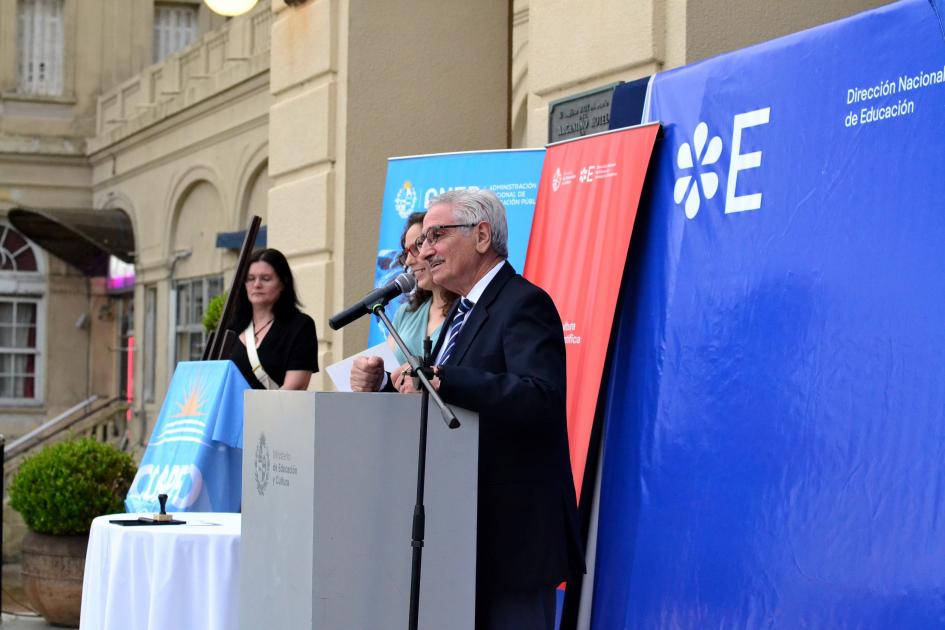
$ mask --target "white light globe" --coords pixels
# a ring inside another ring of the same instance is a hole
[[[205,4],[215,13],[226,16],[236,16],[241,15],[249,11],[256,5],[258,0],[204,0]]]

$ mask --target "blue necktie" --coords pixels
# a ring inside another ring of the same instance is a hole
[[[466,316],[475,304],[465,298],[461,298],[457,311],[454,317],[449,330],[444,352],[440,361],[441,365],[446,363],[456,344],[456,340],[465,320]]]

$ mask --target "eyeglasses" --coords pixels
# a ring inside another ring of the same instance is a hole
[[[445,235],[445,231],[452,228],[465,228],[474,227],[480,223],[476,222],[475,223],[440,225],[435,225],[430,227],[419,235],[415,242],[418,251],[417,255],[419,254],[419,250],[427,242],[432,246],[436,244]]]
[[[409,253],[416,258],[419,258],[420,246],[415,242],[408,245],[406,245],[402,253],[404,260]]]

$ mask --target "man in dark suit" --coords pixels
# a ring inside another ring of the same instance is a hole
[[[584,572],[583,552],[578,533],[575,493],[569,458],[566,422],[566,367],[562,323],[553,302],[545,292],[518,275],[507,261],[507,228],[504,205],[492,192],[483,190],[464,190],[447,192],[432,201],[422,227],[420,257],[428,262],[435,283],[462,296],[447,318],[434,353],[434,384],[445,401],[480,413],[479,498],[477,573],[477,630],[551,630],[554,624],[554,593],[557,584]],[[399,379],[395,373],[394,382],[404,392],[412,391],[412,378]]]

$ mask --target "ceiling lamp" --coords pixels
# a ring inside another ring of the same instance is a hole
[[[241,15],[249,11],[256,5],[258,0],[204,0],[207,6],[215,13],[225,16],[236,16]]]

